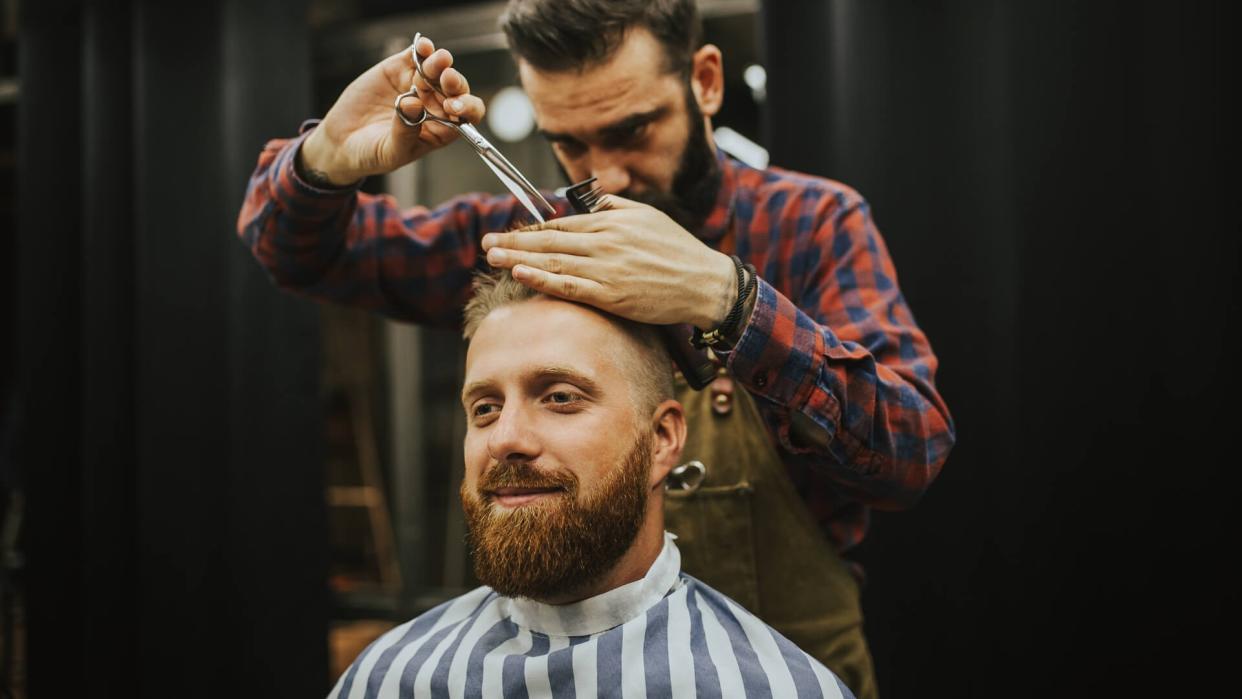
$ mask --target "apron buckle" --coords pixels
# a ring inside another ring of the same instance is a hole
[[[692,460],[675,467],[670,471],[665,481],[665,489],[683,492],[693,492],[699,488],[705,476],[706,468],[700,460]]]

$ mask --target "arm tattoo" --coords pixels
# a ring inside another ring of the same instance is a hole
[[[307,168],[304,163],[301,149],[299,148],[294,161],[294,166],[295,172],[303,181],[312,186],[319,189],[332,190],[349,189],[353,185],[337,185],[330,180],[325,172],[318,170]]]

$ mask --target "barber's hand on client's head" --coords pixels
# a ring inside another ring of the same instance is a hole
[[[416,73],[408,47],[376,64],[348,85],[331,109],[303,145],[300,156],[302,169],[336,185],[347,185],[370,175],[390,172],[454,140],[458,134],[450,127],[428,120],[417,126],[408,126],[397,117],[394,107],[397,96],[415,86],[418,94],[402,101],[402,110],[410,120],[417,120],[425,104],[434,114],[471,123],[480,122],[485,110],[482,100],[470,93],[467,78],[454,68],[452,55],[445,49],[436,50],[430,38],[421,37],[417,48],[424,71],[431,80],[438,81],[448,100],[439,96]]]
[[[648,324],[691,324],[705,330],[718,326],[724,320],[737,294],[737,275],[730,257],[714,251],[658,209],[614,195],[607,196],[610,208],[595,213],[561,218],[511,232],[486,234],[481,242],[491,266],[512,269],[514,278],[540,292],[591,305],[621,317]]]

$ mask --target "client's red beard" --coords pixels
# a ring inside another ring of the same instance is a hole
[[[638,437],[631,451],[594,492],[580,496],[577,476],[570,471],[543,471],[528,462],[504,462],[494,465],[482,477],[473,493],[463,484],[461,496],[468,526],[476,578],[503,595],[545,599],[571,596],[587,588],[608,572],[631,546],[645,517],[651,461],[652,437],[648,434]],[[501,487],[559,488],[563,491],[512,510],[498,510],[484,493]]]

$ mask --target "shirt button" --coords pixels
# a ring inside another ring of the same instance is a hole
[[[758,374],[754,379],[754,385],[758,388],[762,388],[766,387],[767,383],[767,374]]]

